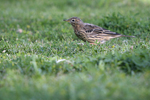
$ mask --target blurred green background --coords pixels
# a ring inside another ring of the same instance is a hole
[[[0,100],[74,100],[98,100],[102,99],[109,100],[114,100],[118,99],[123,100],[149,100],[150,96],[150,39],[150,16],[150,0],[95,0],[91,1],[83,0],[13,0],[0,0]],[[126,35],[136,36],[136,38],[121,38],[113,39],[101,45],[93,46],[78,39],[75,35],[72,27],[69,23],[63,22],[63,19],[67,19],[75,16],[81,18],[84,22],[91,23],[116,32]],[[84,43],[84,45],[77,44],[79,43]]]

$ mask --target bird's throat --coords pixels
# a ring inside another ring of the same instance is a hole
[[[72,24],[72,26],[75,32],[82,30],[83,26],[79,24]]]

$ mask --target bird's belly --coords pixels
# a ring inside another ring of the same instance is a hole
[[[77,31],[79,32],[75,32],[75,33],[77,37],[85,42],[86,42],[86,41],[90,43],[94,43],[95,41],[95,39],[93,38],[91,38],[87,35],[89,34],[85,34],[87,33],[83,31]]]
[[[86,32],[80,31],[76,32],[75,31],[76,36],[82,40],[85,41],[87,41],[87,35],[84,33]]]

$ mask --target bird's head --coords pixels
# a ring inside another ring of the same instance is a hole
[[[73,25],[77,24],[75,25],[83,23],[81,19],[77,17],[73,17],[71,18],[70,18],[66,20],[63,21],[66,21],[72,24]]]

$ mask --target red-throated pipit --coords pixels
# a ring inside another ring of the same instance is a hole
[[[116,33],[117,32],[111,32],[111,31],[95,25],[87,23],[84,23],[80,18],[76,17],[73,17],[71,18],[63,21],[66,21],[70,23],[71,23],[72,26],[74,30],[74,32],[78,38],[79,38],[84,41],[87,41],[92,44],[97,41],[97,42],[104,43],[104,42],[113,38],[122,37],[135,37],[133,36],[128,36]]]

